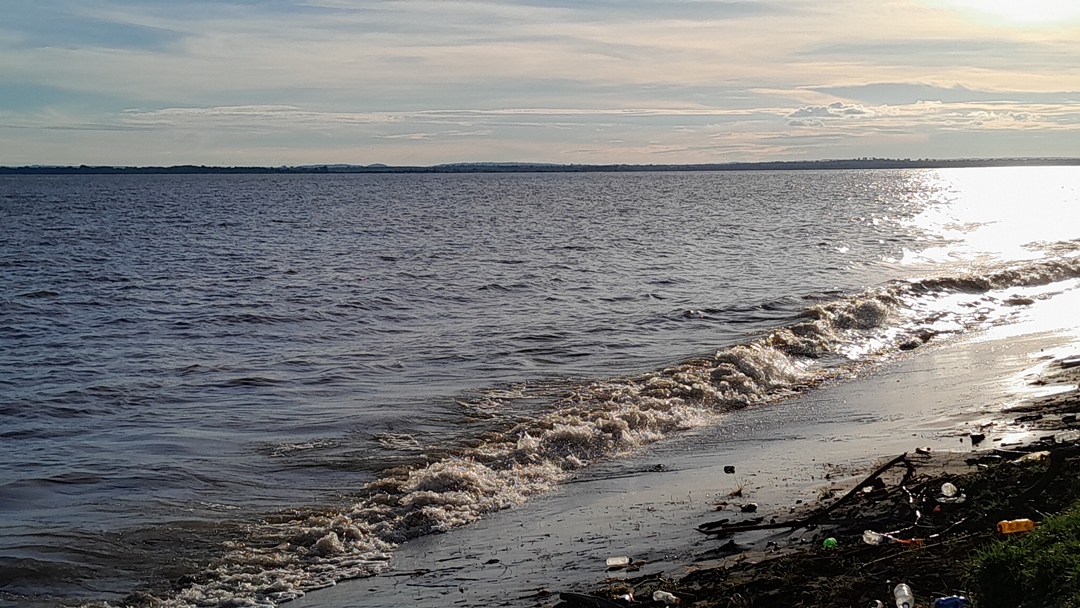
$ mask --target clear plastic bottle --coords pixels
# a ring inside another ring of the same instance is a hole
[[[894,588],[893,592],[897,608],[913,608],[915,603],[915,599],[910,588],[907,584],[901,583]]]
[[[878,545],[890,542],[888,537],[872,530],[865,530],[862,537],[864,543],[871,545]]]

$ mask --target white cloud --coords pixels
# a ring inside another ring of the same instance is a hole
[[[788,118],[795,119],[811,117],[826,118],[839,118],[853,116],[859,116],[872,115],[873,112],[860,106],[848,104],[838,101],[828,105],[804,106],[793,112],[787,115]]]

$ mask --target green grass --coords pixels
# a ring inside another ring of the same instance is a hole
[[[1076,504],[1061,514],[1047,519],[1030,533],[995,541],[977,553],[972,565],[973,584],[977,590],[978,608],[1080,608],[1080,504]]]

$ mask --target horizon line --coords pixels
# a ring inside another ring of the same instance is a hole
[[[184,164],[163,166],[147,165],[0,165],[0,174],[99,174],[122,173],[233,173],[251,172],[266,173],[418,173],[551,172],[654,171],[723,171],[783,169],[918,168],[940,168],[994,166],[1080,166],[1080,157],[1020,157],[918,158],[859,157],[847,159],[748,161],[731,161],[719,163],[662,163],[658,164],[616,163],[593,164],[508,161],[455,162],[432,165],[404,165],[333,163],[270,166],[266,165],[226,165]]]

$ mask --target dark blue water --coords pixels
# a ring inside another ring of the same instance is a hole
[[[955,198],[956,188],[931,171],[727,173],[261,176],[65,176],[0,178],[0,589],[16,602],[121,598],[137,588],[157,589],[226,554],[229,541],[259,547],[254,523],[304,511],[345,512],[394,466],[409,470],[462,458],[504,471],[469,450],[534,439],[539,429],[562,429],[547,418],[570,392],[598,381],[648,373],[754,339],[798,320],[804,308],[926,272],[936,262],[919,252],[948,246],[953,236],[919,221]],[[397,541],[403,528],[386,514],[336,529],[368,551],[389,550],[368,537]],[[562,453],[552,483],[566,471],[565,457],[586,466],[586,455]],[[449,484],[479,501],[485,491]],[[429,482],[416,482],[411,490],[436,491]]]

